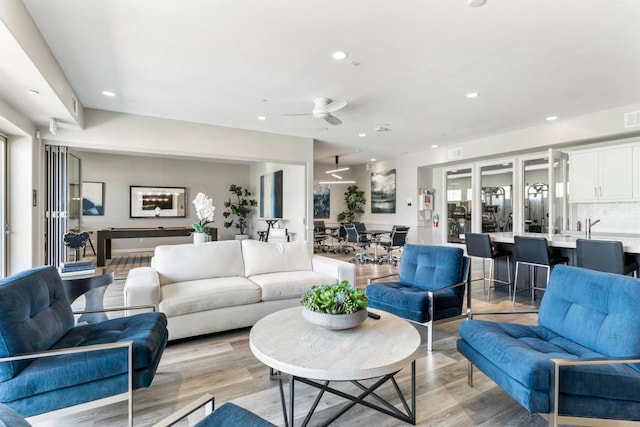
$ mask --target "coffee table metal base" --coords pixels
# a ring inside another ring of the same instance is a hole
[[[366,386],[359,381],[349,381],[360,389],[363,393],[353,395],[331,387],[329,381],[320,382],[292,375],[271,371],[271,378],[278,378],[285,427],[294,427],[295,387],[295,381],[320,389],[302,424],[303,427],[308,425],[323,395],[327,392],[351,401],[348,405],[340,410],[328,420],[321,425],[324,426],[330,425],[358,403],[405,422],[415,425],[416,391],[416,369],[415,360],[411,364],[411,408],[408,404],[395,379],[397,372],[381,377],[370,386]],[[404,409],[404,412],[374,392],[386,382],[391,382]],[[289,400],[288,409],[285,395],[283,381],[286,376],[289,380]],[[369,395],[380,404],[378,404],[365,400]]]

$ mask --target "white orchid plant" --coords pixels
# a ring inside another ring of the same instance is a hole
[[[212,199],[207,197],[204,193],[198,192],[193,202],[196,211],[196,215],[199,221],[192,224],[194,231],[198,233],[207,233],[209,230],[208,224],[213,222],[215,207]]]

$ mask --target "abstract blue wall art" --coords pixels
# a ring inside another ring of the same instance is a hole
[[[260,177],[260,218],[283,218],[283,171],[281,170],[266,174]]]

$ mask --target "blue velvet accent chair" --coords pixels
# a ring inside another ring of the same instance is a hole
[[[462,323],[459,330],[458,351],[469,360],[469,385],[473,384],[473,365],[477,367],[513,398],[532,413],[549,414],[549,425],[565,424],[590,425],[619,425],[617,420],[640,421],[640,281],[631,277],[574,267],[559,265],[554,269],[540,306],[537,325],[525,325],[477,320],[469,320]]]
[[[167,342],[168,337],[166,316],[162,313],[150,312],[89,324],[75,325],[74,315],[57,270],[51,266],[43,266],[14,275],[0,281],[0,401],[33,421],[62,415],[108,403],[127,400],[129,405],[129,423],[132,424],[132,389],[150,386]]]
[[[398,274],[369,279],[365,292],[369,307],[383,310],[414,322],[426,325],[428,329],[427,348],[432,351],[432,330],[434,321],[456,319],[463,314],[463,303],[469,279],[469,259],[463,255],[463,249],[453,247],[405,244]],[[396,276],[396,281],[378,281]]]

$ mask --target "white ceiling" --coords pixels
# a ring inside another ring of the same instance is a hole
[[[315,158],[320,163],[333,163],[336,154],[343,165],[393,157],[400,153],[428,150],[431,144],[444,145],[544,123],[546,116],[571,117],[640,101],[640,0],[490,0],[481,8],[469,8],[464,0],[62,0],[23,0],[82,103],[86,107],[307,137],[317,139]],[[348,106],[334,114],[345,123],[335,127],[311,116],[285,116],[281,114],[311,112],[314,97],[348,100]],[[0,83],[0,97],[17,104],[16,94],[7,93],[7,81]],[[346,61],[334,61],[329,54],[338,49],[350,53]],[[0,74],[6,77],[10,64],[0,60]],[[101,95],[103,89],[117,93],[113,99]],[[390,132],[375,133],[377,126],[388,126]],[[479,98],[466,99],[467,92],[480,92]],[[26,112],[41,122],[46,115]],[[266,121],[256,120],[257,115],[268,116]]]

